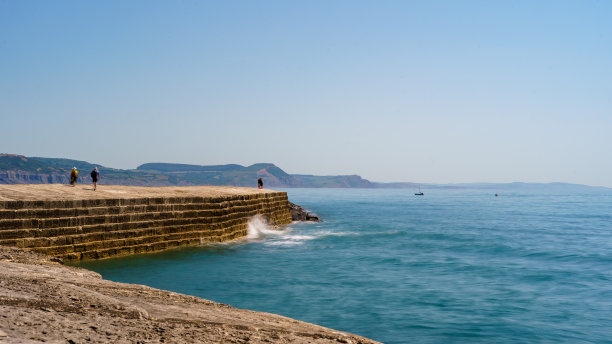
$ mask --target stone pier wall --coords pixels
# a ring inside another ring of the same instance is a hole
[[[227,241],[247,236],[247,222],[253,215],[262,215],[273,225],[284,225],[292,222],[286,192],[239,193],[211,197],[186,196],[119,198],[87,199],[73,200],[69,199],[51,200],[0,200],[0,244],[24,248],[69,260],[94,259],[164,250],[174,247]]]

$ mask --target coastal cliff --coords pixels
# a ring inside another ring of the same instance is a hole
[[[120,283],[105,280],[97,273],[83,269],[60,264],[41,254],[16,248],[0,246],[0,343],[193,343],[305,343],[328,344],[334,343],[373,344],[377,342],[359,336],[337,331],[277,315],[234,308],[230,306],[194,297],[139,285]]]

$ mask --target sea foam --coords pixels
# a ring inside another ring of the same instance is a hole
[[[249,219],[247,226],[247,240],[252,241],[260,241],[264,240],[267,236],[274,236],[285,235],[293,230],[289,226],[279,230],[272,229],[264,217],[260,215],[256,215]]]

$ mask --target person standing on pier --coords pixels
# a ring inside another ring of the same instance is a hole
[[[93,190],[95,191],[97,187],[97,183],[100,177],[97,166],[96,168],[95,166],[91,173],[91,176],[93,184],[94,189]]]
[[[258,179],[258,187],[259,189],[263,189],[263,181],[261,177]]]
[[[73,167],[70,174],[70,184],[73,186],[75,186],[76,183],[78,178],[78,172],[76,168],[77,167]]]

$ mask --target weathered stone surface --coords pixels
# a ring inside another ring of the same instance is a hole
[[[247,196],[256,197],[263,194],[274,194],[278,191],[240,187],[206,186],[176,187],[145,187],[110,185],[100,185],[95,192],[91,185],[81,185],[73,186],[61,184],[0,184],[0,201],[21,201],[30,208],[43,207],[47,204],[51,204],[54,208],[61,208],[58,204],[67,204],[72,202],[76,205],[89,200],[93,203],[97,202],[102,205],[151,204],[161,204],[182,203],[190,200],[195,201],[206,199],[229,199],[233,196],[240,197]],[[47,201],[56,201],[51,203]]]
[[[0,343],[216,343],[311,343],[316,344],[349,343],[373,344],[377,342],[358,336],[302,322],[282,316],[239,309],[199,298],[138,285],[120,283],[104,280],[95,272],[59,264],[40,254],[20,249],[0,246]]]
[[[286,193],[248,188],[224,187],[150,187],[102,186],[95,192],[83,186],[74,187],[61,185],[0,185],[0,244],[25,248],[64,259],[94,259],[129,254],[162,250],[178,246],[227,241],[246,236],[247,220],[255,215],[262,215],[273,225],[284,225],[292,221]]]

